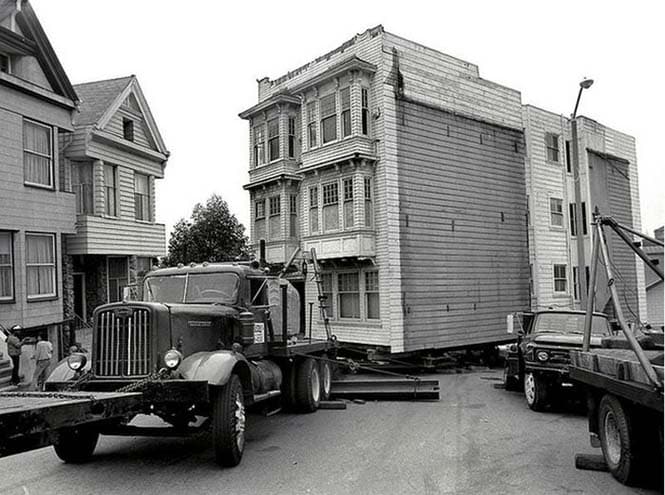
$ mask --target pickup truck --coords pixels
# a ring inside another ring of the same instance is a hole
[[[523,389],[528,407],[535,411],[543,411],[551,405],[553,399],[561,389],[575,387],[569,377],[570,351],[582,348],[585,315],[585,311],[563,310],[544,310],[531,313],[522,313],[508,316],[508,333],[517,333],[517,342],[509,346],[505,361],[504,376],[504,383],[506,390],[518,390]],[[594,313],[592,323],[591,347],[597,348],[601,346],[601,339],[612,334],[607,316],[602,313]]]

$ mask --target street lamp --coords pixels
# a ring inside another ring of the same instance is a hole
[[[577,266],[578,282],[580,293],[581,308],[586,307],[587,295],[586,266],[585,261],[585,245],[584,247],[582,204],[579,158],[579,147],[577,127],[577,112],[583,90],[591,87],[594,81],[586,78],[579,83],[579,91],[573,113],[571,117],[571,138],[573,142],[573,154],[572,158],[575,199],[575,221],[577,241]]]

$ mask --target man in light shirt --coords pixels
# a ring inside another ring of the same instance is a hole
[[[43,338],[41,334],[38,334],[36,347],[34,355],[32,359],[34,359],[36,364],[32,383],[34,388],[36,385],[36,390],[43,390],[43,385],[46,379],[49,366],[51,362],[53,348],[51,343],[47,340]]]

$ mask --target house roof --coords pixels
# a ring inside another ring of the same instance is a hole
[[[130,83],[134,76],[128,76],[119,78],[91,82],[73,85],[81,100],[80,107],[80,112],[76,119],[76,125],[81,126],[97,124],[108,109]]]

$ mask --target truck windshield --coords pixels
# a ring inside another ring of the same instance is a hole
[[[584,330],[585,314],[549,313],[542,313],[538,315],[534,332],[537,333],[564,333],[583,334]],[[599,316],[593,316],[591,334],[599,336],[610,335],[610,331],[607,318]]]
[[[164,276],[156,276],[147,278],[145,282],[144,299],[148,301],[170,303],[212,303],[232,305],[237,301],[240,280],[236,273],[200,273]]]

